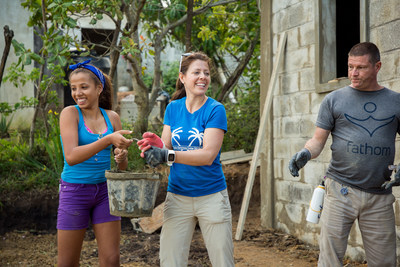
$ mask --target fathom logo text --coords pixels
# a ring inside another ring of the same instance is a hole
[[[369,146],[367,143],[363,144],[356,144],[352,141],[348,141],[347,146],[347,152],[353,153],[356,154],[373,155],[382,156],[389,156],[391,151],[389,147],[383,147],[375,146],[377,147]]]

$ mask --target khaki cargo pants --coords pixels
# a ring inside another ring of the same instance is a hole
[[[320,253],[318,267],[330,267],[343,266],[343,258],[346,251],[349,233],[355,220],[357,220],[361,233],[367,261],[368,267],[396,267],[396,245],[395,218],[393,208],[393,204],[395,199],[392,194],[381,195],[368,193],[354,188],[343,186],[339,183],[329,178],[326,181],[326,194],[324,202],[324,206],[321,218]],[[342,187],[347,188],[347,194],[341,194]]]
[[[167,195],[164,208],[164,221],[160,238],[160,265],[163,267],[186,267],[188,264],[188,259],[191,242],[195,227],[198,221],[208,253],[211,262],[214,267],[233,267],[234,263],[233,250],[231,209],[227,189],[210,195],[198,197],[188,197],[167,192]]]

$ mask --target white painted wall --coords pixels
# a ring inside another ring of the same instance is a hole
[[[29,15],[28,11],[22,8],[20,4],[21,0],[0,0],[0,25],[2,33],[5,25],[8,25],[10,29],[14,31],[14,39],[25,44],[25,48],[33,50],[33,33],[29,27],[27,26]],[[16,87],[12,84],[8,82],[4,82],[4,76],[7,72],[7,68],[10,67],[13,62],[17,62],[17,57],[15,56],[13,47],[11,47],[2,81],[0,88],[0,102],[7,102],[11,105],[17,103],[22,96],[33,97],[34,95],[34,88],[33,83],[28,83],[23,86]],[[32,109],[26,109],[16,112],[13,118],[13,122],[11,127],[21,126],[23,128],[28,128],[32,119]],[[4,35],[2,34],[0,41],[0,54],[2,56],[5,45]],[[33,65],[31,66],[27,66],[26,69],[29,73],[32,69]]]

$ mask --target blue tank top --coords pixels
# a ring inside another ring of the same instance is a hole
[[[71,183],[88,184],[97,184],[106,181],[105,175],[105,171],[110,169],[111,167],[110,155],[112,146],[111,145],[99,152],[84,162],[71,166],[67,163],[64,156],[64,168],[61,177],[64,181]],[[79,141],[78,142],[79,146],[90,144],[107,135],[111,134],[114,130],[107,114],[104,109],[100,108],[102,114],[106,122],[108,130],[102,134],[89,133],[85,127],[82,113],[78,105],[75,105],[79,113],[78,134]],[[64,147],[63,149],[63,155],[64,153]]]

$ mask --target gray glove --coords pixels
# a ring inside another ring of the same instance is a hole
[[[396,166],[394,170],[395,172],[394,180],[387,181],[383,183],[381,187],[385,189],[389,189],[393,186],[399,186],[400,184],[400,164]]]
[[[167,162],[168,153],[168,149],[164,149],[152,146],[151,147],[151,148],[145,151],[144,154],[146,162],[152,167],[154,168],[163,163]]]
[[[296,177],[299,176],[299,170],[306,165],[306,164],[311,158],[311,154],[309,150],[305,148],[303,148],[303,149],[296,153],[289,162],[289,170],[292,175],[292,176]]]

